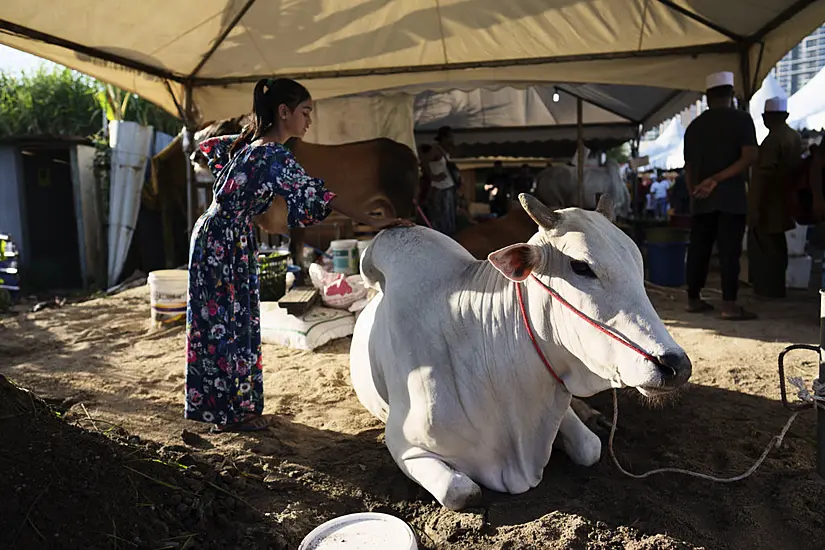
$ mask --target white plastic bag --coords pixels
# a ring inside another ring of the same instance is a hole
[[[347,277],[342,274],[331,273],[318,264],[313,264],[308,271],[314,287],[320,291],[322,302],[325,306],[338,309],[348,309],[357,302],[364,299],[367,294],[367,290],[360,275],[352,275]]]

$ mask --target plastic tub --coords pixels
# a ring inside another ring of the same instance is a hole
[[[685,273],[688,242],[665,242],[653,243],[647,242],[648,280],[654,284],[669,287],[678,287],[684,285],[686,277]]]
[[[297,550],[417,550],[418,546],[412,529],[403,521],[391,515],[368,512],[346,515],[329,521],[316,528],[306,536]]]
[[[358,259],[357,252],[358,241],[353,239],[348,239],[344,240],[338,240],[332,241],[330,245],[332,250],[333,260],[333,271],[336,273],[342,273],[347,275],[351,275],[357,272]]]
[[[170,325],[185,322],[188,288],[188,271],[182,270],[161,270],[151,272],[148,277],[148,284],[150,288],[151,318],[154,325],[159,326]]]

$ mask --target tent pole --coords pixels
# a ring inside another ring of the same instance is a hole
[[[583,183],[584,177],[584,155],[583,132],[583,102],[581,98],[577,98],[577,155],[578,195],[579,208],[584,208],[584,187]]]
[[[192,81],[186,83],[184,90],[184,133],[182,142],[186,172],[187,221],[187,234],[191,239],[191,234],[194,224],[193,169],[190,157],[194,149],[194,135],[195,129],[193,111],[193,90]]]

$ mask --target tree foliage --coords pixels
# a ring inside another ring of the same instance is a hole
[[[153,104],[135,95],[104,84],[66,68],[42,68],[32,73],[9,74],[0,72],[0,137],[41,135],[68,136],[89,136],[101,131],[105,116],[134,121],[172,135],[177,134],[182,126],[181,121]],[[117,104],[114,109],[110,102],[116,99]]]

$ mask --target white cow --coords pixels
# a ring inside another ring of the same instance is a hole
[[[608,195],[614,199],[614,212],[620,216],[626,216],[630,214],[631,200],[630,194],[622,177],[620,168],[617,162],[611,160],[606,163],[604,167],[588,166],[584,167],[584,208],[591,209],[595,208],[597,194]],[[579,206],[579,198],[578,175],[576,166],[562,165],[557,165],[546,168],[536,176],[536,195],[544,204],[560,207]]]
[[[635,244],[604,215],[610,200],[599,203],[599,213],[572,208],[554,212],[529,195],[520,195],[521,204],[541,229],[525,244],[516,244],[491,253],[488,261],[477,261],[461,245],[437,232],[422,227],[389,229],[379,234],[365,253],[361,270],[368,284],[380,291],[357,320],[350,355],[352,381],[361,403],[386,424],[386,443],[399,468],[449,509],[462,509],[480,497],[479,484],[493,490],[517,494],[537,486],[555,443],[577,464],[588,466],[600,460],[601,442],[570,409],[571,396],[591,396],[608,388],[633,387],[652,397],[678,388],[690,377],[691,364],[683,349],[673,341],[644,291],[642,258]],[[524,296],[522,313],[516,287],[520,284]],[[535,349],[530,333],[553,372]]]

